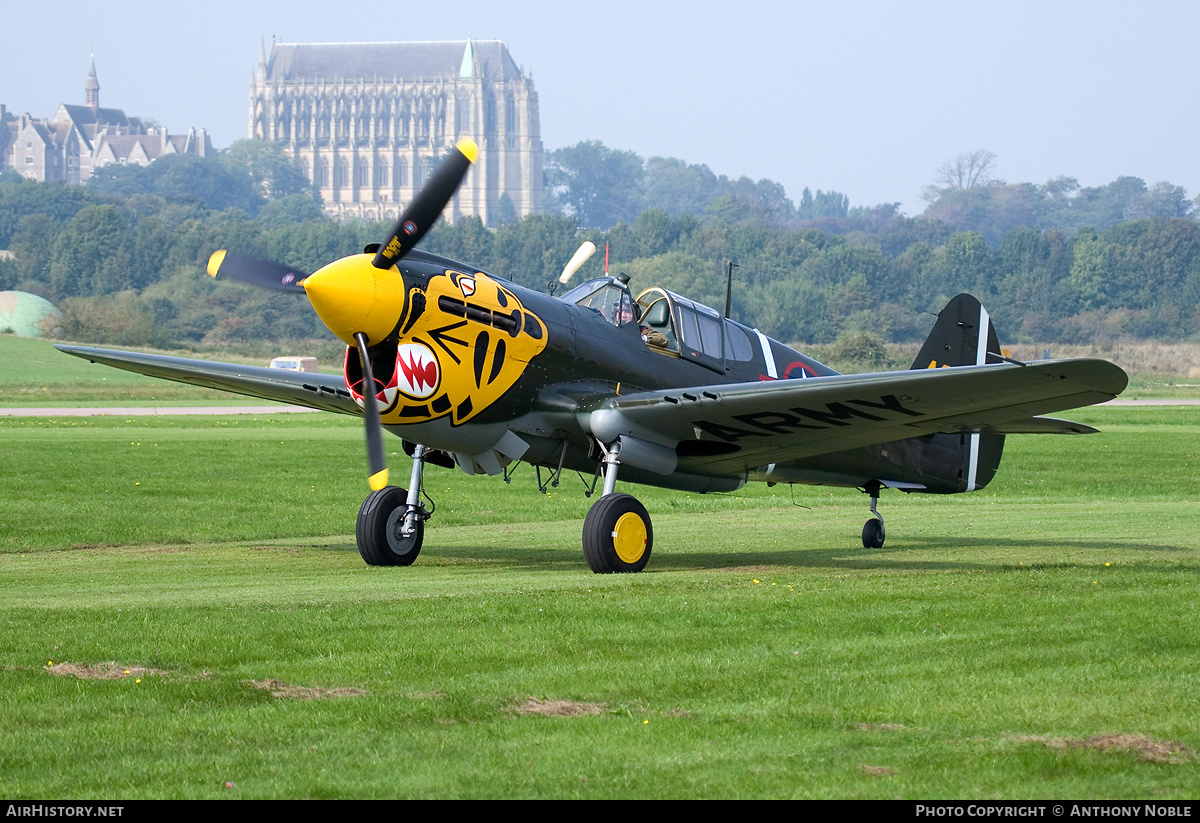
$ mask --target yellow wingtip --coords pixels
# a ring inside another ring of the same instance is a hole
[[[370,476],[368,480],[370,488],[374,491],[377,491],[384,488],[388,482],[388,469],[385,469]]]
[[[209,275],[215,278],[220,267],[226,255],[226,250],[218,250],[211,255],[207,264],[206,270]]]
[[[460,141],[456,147],[471,163],[475,163],[478,155],[478,147],[475,141],[468,138]]]

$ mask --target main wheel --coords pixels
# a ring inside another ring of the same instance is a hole
[[[363,503],[357,518],[356,540],[361,556],[369,566],[410,566],[416,559],[422,546],[424,521],[418,520],[413,534],[406,537],[400,534],[406,512],[407,491],[402,488],[391,486],[371,493]]]
[[[872,548],[876,549],[880,548],[884,545],[885,535],[883,523],[878,518],[871,518],[865,522],[862,533],[862,541],[864,548]]]
[[[594,573],[639,572],[644,568],[651,554],[653,539],[652,523],[645,507],[633,496],[626,494],[612,494],[601,498],[590,509],[585,519],[582,538],[583,553],[589,567]]]

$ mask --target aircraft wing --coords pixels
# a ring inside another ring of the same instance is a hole
[[[1127,375],[1118,367],[1103,360],[1077,359],[1018,364],[1007,363],[707,386],[675,390],[643,392],[611,398],[586,418],[591,430],[604,442],[623,437],[622,460],[667,473],[675,469],[711,475],[734,475],[768,465],[940,432],[988,431],[1005,432],[1086,431],[1090,428],[1036,416],[1041,414],[1095,404],[1112,399],[1126,387]],[[673,468],[669,449],[679,460]]]
[[[361,416],[362,411],[349,394],[341,377],[325,374],[240,365],[169,356],[87,347],[55,345],[60,351],[94,362],[154,377],[295,405],[338,413]]]

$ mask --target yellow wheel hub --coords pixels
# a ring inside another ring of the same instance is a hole
[[[629,511],[618,519],[612,531],[614,549],[619,558],[625,563],[633,564],[639,561],[645,552],[647,540],[647,531],[646,524],[638,514]]]

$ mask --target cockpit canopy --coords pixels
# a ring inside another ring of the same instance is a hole
[[[562,300],[595,311],[614,325],[620,326],[632,322],[636,319],[628,286],[616,278],[603,277],[590,280],[572,289],[562,296]]]
[[[716,310],[661,287],[652,287],[641,292],[635,302],[631,297],[627,284],[616,277],[602,277],[585,282],[564,294],[561,299],[596,312],[617,327],[637,321],[648,347],[657,353],[691,360],[719,372],[724,372],[726,358],[741,361],[753,360],[753,331],[735,322],[722,317]]]

